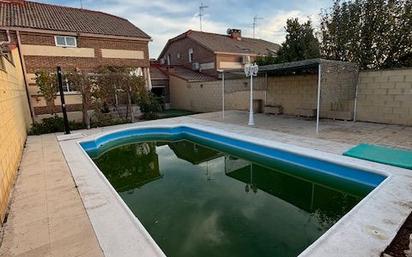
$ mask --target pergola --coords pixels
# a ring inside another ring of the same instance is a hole
[[[321,112],[322,106],[332,105],[341,102],[345,102],[346,111],[352,113],[351,119],[355,120],[356,110],[358,68],[356,64],[346,62],[329,60],[318,58],[299,61],[261,66],[259,66],[258,76],[264,76],[266,79],[266,91],[268,87],[268,77],[275,76],[292,76],[302,74],[317,74],[316,119],[316,133],[319,133],[319,124],[322,113]],[[245,78],[245,74],[243,69],[234,69],[232,70],[221,70],[222,88],[222,115],[224,119],[225,105],[225,79],[234,79]],[[328,118],[339,118],[339,113],[342,110],[325,110],[324,116]],[[250,93],[252,98],[253,92]],[[333,113],[335,111],[335,117]]]

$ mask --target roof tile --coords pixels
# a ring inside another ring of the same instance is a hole
[[[267,41],[260,39],[256,39],[252,38],[242,37],[241,40],[234,39],[227,35],[212,33],[196,31],[191,30],[187,32],[187,37],[191,38],[199,43],[215,52],[239,53],[246,54],[248,53],[260,55],[265,55],[272,52],[277,52],[280,47],[278,44]]]
[[[102,12],[47,4],[27,1],[22,1],[22,3],[14,3],[0,2],[0,27],[14,27],[38,29],[57,31],[85,33],[129,37],[137,37],[150,39],[150,36],[135,26],[126,19]]]

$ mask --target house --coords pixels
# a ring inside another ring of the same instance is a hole
[[[253,62],[257,56],[275,55],[280,47],[278,44],[259,39],[242,37],[241,30],[235,29],[227,29],[227,35],[190,30],[169,40],[160,54],[159,59],[160,63],[173,66],[178,65],[194,70],[214,76],[218,75],[218,70],[238,69],[243,67],[245,63]]]
[[[147,87],[150,89],[150,81],[148,44],[151,40],[150,36],[134,25],[126,19],[102,12],[20,0],[0,0],[0,42],[4,45],[18,48],[23,65],[27,89],[29,95],[32,115],[36,121],[42,118],[48,111],[45,101],[39,93],[39,90],[35,83],[35,72],[41,70],[56,71],[56,66],[61,66],[63,71],[72,70],[76,68],[88,71],[92,71],[104,66],[121,66],[134,68],[145,77]],[[69,112],[69,119],[76,119],[81,117],[81,98],[79,93],[72,90],[68,83],[63,87],[66,93],[66,105]],[[56,99],[56,113],[61,109],[59,99]]]
[[[151,83],[152,87],[151,92],[158,97],[163,98],[163,102],[168,105],[170,101],[169,88],[169,76],[165,68],[161,68],[163,67],[155,60],[150,60],[150,73]]]
[[[173,66],[169,65],[161,65],[158,61],[152,60],[150,64],[150,75],[151,79],[152,87],[151,91],[157,96],[162,98],[166,108],[172,107],[173,108],[181,108],[186,109],[188,107],[177,104],[176,101],[178,99],[185,98],[185,95],[179,89],[186,87],[190,83],[200,82],[215,81],[216,77],[193,70],[182,65],[177,65]]]

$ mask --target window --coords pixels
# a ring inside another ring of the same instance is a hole
[[[65,47],[77,47],[77,41],[75,37],[69,36],[55,36],[55,40],[56,46]]]
[[[12,64],[14,65],[13,58],[10,48],[8,46],[0,48],[0,55],[2,56]]]
[[[169,53],[167,56],[167,65],[169,65],[170,67],[171,63],[171,56]]]
[[[191,64],[193,61],[193,50],[191,47],[188,51],[189,61]]]
[[[180,59],[181,57],[181,55],[179,51],[176,55],[177,59]]]
[[[63,91],[66,92],[72,92],[75,90],[71,89],[71,86],[69,80],[66,78],[63,82]]]

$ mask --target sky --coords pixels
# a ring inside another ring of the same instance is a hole
[[[225,34],[228,28],[242,29],[242,36],[252,37],[253,32],[252,25],[254,16],[260,17],[256,29],[256,37],[281,44],[285,39],[285,32],[284,27],[288,18],[298,17],[301,22],[311,19],[315,27],[319,25],[319,15],[322,9],[329,9],[332,5],[332,0],[218,0],[202,0],[203,4],[209,7],[204,10],[203,23],[203,31]],[[38,0],[38,2],[49,3],[74,7],[80,7],[81,1],[85,9],[98,10],[119,16],[127,19],[151,36],[153,41],[149,43],[150,58],[157,58],[168,39],[172,38],[190,29],[200,30],[199,17],[198,18],[200,1],[186,0]]]

